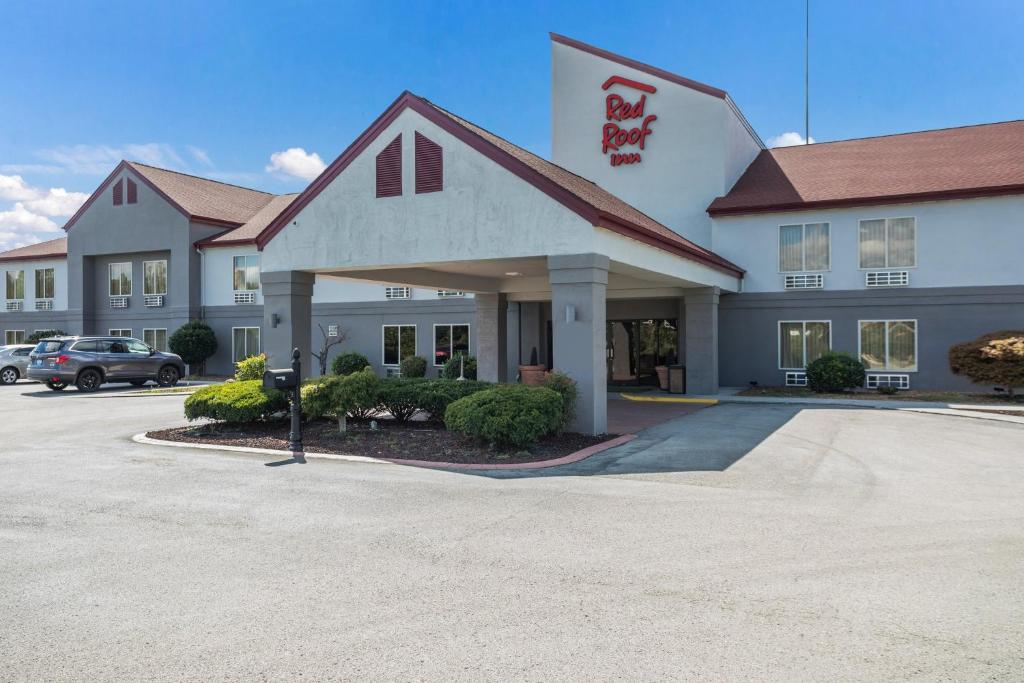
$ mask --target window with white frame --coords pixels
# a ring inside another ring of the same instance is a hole
[[[167,295],[167,260],[144,261],[144,295]]]
[[[831,326],[830,321],[779,321],[779,368],[785,370],[793,370],[804,369],[809,364],[829,351],[831,347]]]
[[[434,324],[434,366],[442,366],[455,354],[462,353],[468,356],[470,344],[470,326],[466,324]]]
[[[859,356],[869,370],[886,370],[915,371],[917,367],[917,320],[871,320],[859,322]]]
[[[115,329],[109,329],[108,335],[114,337],[132,337],[132,329],[128,328],[113,328]]]
[[[859,261],[861,269],[915,267],[916,263],[916,221],[914,217],[863,220],[859,221]]]
[[[406,358],[416,355],[416,325],[384,325],[383,330],[383,366],[397,366]]]
[[[129,262],[113,263],[109,264],[109,295],[112,297],[125,296],[123,297],[131,296],[132,290],[132,264]]]
[[[232,358],[235,363],[260,354],[260,327],[236,327],[232,329]]]
[[[385,289],[385,298],[389,300],[402,299],[410,299],[412,291],[411,288],[402,286],[387,286]]]
[[[26,333],[25,330],[5,330],[5,345],[25,344]]]
[[[824,271],[830,269],[830,223],[809,223],[803,224],[781,225],[779,231],[779,272]]]
[[[54,296],[54,268],[35,269],[35,299],[52,299]]]
[[[251,254],[252,255],[236,256],[233,259],[233,287],[234,291],[245,291],[258,290],[260,285],[260,272],[259,255]]]
[[[19,300],[24,299],[24,270],[17,271],[6,271],[6,300]]]
[[[167,328],[145,328],[143,331],[143,341],[151,347],[159,351],[168,351],[167,340]]]

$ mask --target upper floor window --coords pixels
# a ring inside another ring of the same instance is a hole
[[[890,370],[915,371],[917,367],[916,320],[872,320],[874,321],[859,321],[859,356],[869,370]]]
[[[132,290],[132,264],[128,262],[109,264],[109,294],[111,297],[120,296],[131,296]]]
[[[807,223],[807,224],[780,225],[779,242],[779,272],[821,271],[830,270],[830,223]]]
[[[55,272],[53,268],[35,269],[35,299],[50,299],[54,298],[54,274]]]
[[[863,220],[859,222],[859,237],[860,269],[876,268],[889,268],[912,267],[916,265],[916,222],[914,217],[898,218]]]
[[[400,299],[410,299],[412,294],[411,288],[402,286],[385,286],[385,298],[389,300]]]
[[[6,299],[11,300],[19,300],[24,299],[24,270],[17,271],[6,271]]]
[[[829,351],[831,347],[831,330],[830,321],[780,321],[779,326],[779,368],[785,370],[800,370]]]
[[[166,295],[167,291],[167,260],[144,261],[144,295]]]
[[[402,137],[400,133],[396,138],[383,149],[376,157],[376,194],[377,198],[397,196],[402,195]]]
[[[415,136],[415,188],[416,194],[443,191],[443,156],[441,146],[416,131]]]
[[[235,256],[233,260],[233,289],[237,291],[258,290],[260,285],[260,276],[259,255],[253,254],[242,256]]]

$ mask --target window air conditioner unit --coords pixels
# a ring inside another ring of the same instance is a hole
[[[124,296],[115,296],[110,298],[110,308],[116,308],[123,309],[128,307],[128,297]]]
[[[35,302],[35,310],[53,310],[53,299],[37,299]]]
[[[164,304],[164,295],[149,295],[145,297],[144,303],[146,307],[162,307]]]
[[[21,311],[24,303],[20,300],[8,300],[6,303],[6,311]]]
[[[437,294],[438,298],[442,298],[465,297],[465,291],[447,290],[437,290]]]
[[[794,274],[785,276],[784,287],[787,290],[818,289],[823,289],[823,274],[819,273],[813,274]]]
[[[385,296],[387,300],[404,299],[411,299],[411,288],[407,287],[389,287],[391,286],[385,288]]]
[[[256,300],[256,296],[255,291],[240,291],[234,293],[234,304],[254,304]]]
[[[909,285],[909,271],[870,271],[865,274],[867,287],[904,287]]]
[[[898,389],[905,390],[910,389],[910,379],[908,374],[867,374],[865,388],[872,389],[876,389],[880,387],[894,387]]]

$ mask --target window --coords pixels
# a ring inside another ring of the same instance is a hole
[[[144,295],[166,295],[167,291],[167,260],[160,260],[156,261],[144,261]]]
[[[128,341],[124,344],[128,353],[149,356],[150,352],[150,347],[137,340],[133,339]]]
[[[804,369],[810,363],[819,358],[831,349],[831,330],[830,321],[779,321],[779,368],[785,370]]]
[[[443,191],[443,156],[441,146],[416,131],[415,136],[415,190],[417,194]]]
[[[167,340],[167,328],[149,328],[143,330],[143,341],[151,347],[159,351],[168,351]]]
[[[890,218],[884,219],[861,220],[859,224],[859,237],[860,269],[883,268],[914,267],[916,263],[916,225],[915,218]]]
[[[402,195],[402,162],[401,133],[383,149],[376,157],[376,194],[378,198],[398,196]]]
[[[830,223],[810,223],[806,224],[784,225],[780,226],[779,241],[779,272],[814,271],[830,270]]]
[[[5,344],[8,345],[21,344],[25,343],[26,333],[24,330],[7,330],[5,333]]]
[[[407,287],[393,286],[385,287],[385,298],[389,300],[398,299],[411,299],[411,288]]]
[[[260,327],[237,327],[232,329],[232,358],[235,363],[260,354]]]
[[[109,330],[108,335],[114,337],[132,337],[132,329],[128,328],[117,328]]]
[[[119,206],[123,204],[123,181],[119,177],[115,182],[112,188],[112,205]]]
[[[416,325],[384,325],[383,330],[383,365],[399,365],[401,361],[408,357],[416,355]]]
[[[463,353],[469,356],[469,342],[470,326],[465,324],[456,325],[444,324],[434,324],[434,366],[441,366],[456,353]]]
[[[233,260],[233,287],[234,291],[239,291],[258,290],[260,285],[260,273],[259,256],[254,254],[253,255],[235,256]]]
[[[24,298],[24,271],[6,271],[6,298],[9,300],[20,300]]]
[[[127,195],[126,204],[136,204],[138,200],[137,191],[137,184],[130,178],[126,180],[127,188]]]
[[[35,269],[35,298],[40,299],[52,299],[54,296],[54,268]]]
[[[132,290],[132,265],[129,261],[122,263],[113,263],[109,264],[109,294],[111,297],[122,296],[131,296]]]
[[[887,370],[916,371],[917,366],[916,320],[875,320],[875,321],[859,321],[859,356],[869,370]]]

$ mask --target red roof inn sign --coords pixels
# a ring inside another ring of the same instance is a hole
[[[606,122],[602,128],[602,154],[610,154],[610,162],[612,166],[640,163],[642,159],[639,151],[630,151],[633,149],[644,150],[647,136],[653,134],[649,125],[657,119],[657,115],[645,115],[646,94],[641,94],[637,103],[630,102],[618,94],[610,93],[605,97],[605,112]],[[612,76],[602,84],[602,89],[607,91],[612,86],[618,84],[647,93],[656,93],[656,87],[619,76]]]

